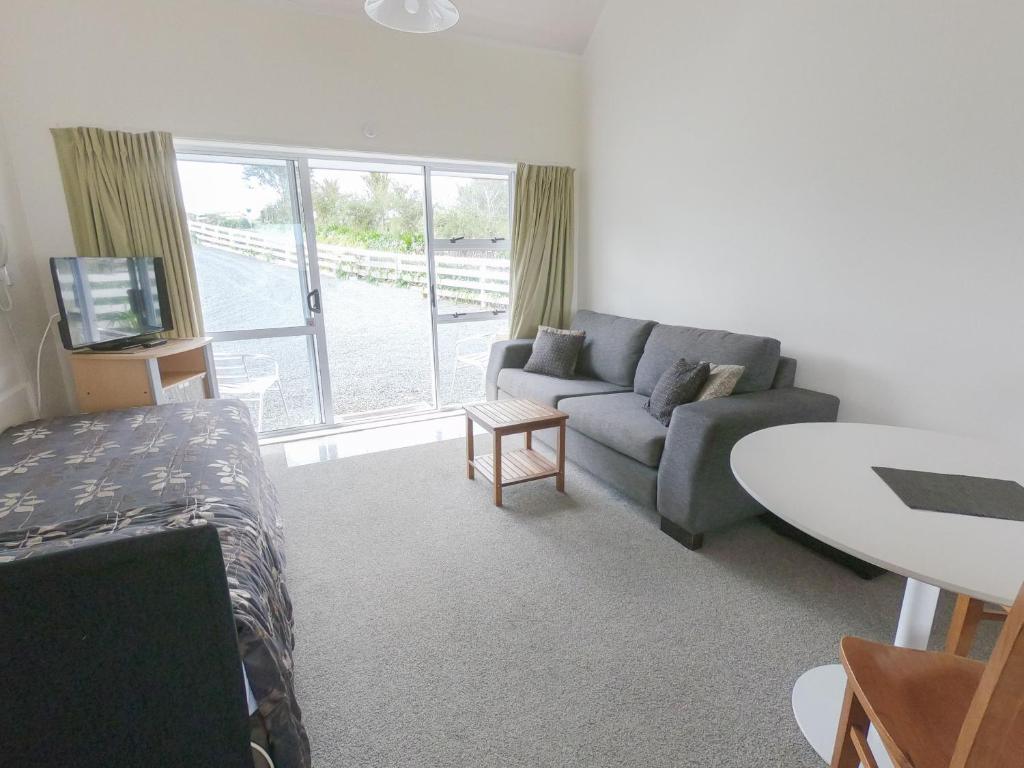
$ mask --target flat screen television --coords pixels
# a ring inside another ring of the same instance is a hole
[[[66,257],[50,259],[51,271],[61,318],[58,329],[65,349],[117,349],[138,345],[154,334],[173,329],[165,275],[162,259],[145,257],[121,258]]]

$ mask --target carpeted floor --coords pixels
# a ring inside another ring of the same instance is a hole
[[[570,464],[566,496],[556,493],[551,480],[507,488],[505,509],[492,507],[487,482],[464,478],[464,443],[457,440],[287,469],[280,446],[264,451],[285,512],[289,583],[296,613],[296,683],[317,766],[457,767],[638,766],[818,767],[822,764],[800,735],[790,710],[791,686],[801,671],[836,658],[838,641],[845,632],[891,641],[903,583],[891,574],[869,583],[753,522],[708,535],[703,550],[691,553],[658,530],[656,517]],[[936,635],[945,630],[950,601],[944,597]]]

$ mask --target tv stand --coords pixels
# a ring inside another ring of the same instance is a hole
[[[108,352],[115,353],[121,353],[164,345],[169,340],[160,338],[148,338],[144,336],[140,337],[134,337],[125,340],[111,341],[94,344],[76,351],[98,353]]]
[[[139,347],[127,350],[80,351],[70,354],[80,412],[95,412],[171,402],[184,402],[217,396],[210,337],[162,340],[166,342],[149,348]]]

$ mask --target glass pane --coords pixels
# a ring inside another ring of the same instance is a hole
[[[310,171],[324,316],[334,410],[337,417],[365,417],[433,408],[432,342],[424,235],[423,180],[422,174],[312,167]]]
[[[291,167],[283,161],[258,160],[233,162],[181,160],[178,165],[192,242],[205,327],[208,332],[216,332],[301,326],[306,323],[304,294],[298,266],[292,184],[288,176]]]
[[[492,320],[439,324],[437,328],[440,383],[440,398],[442,407],[482,401],[486,398],[485,377],[491,343],[508,338],[508,319],[503,316]]]
[[[437,250],[435,255],[438,307],[438,314],[449,314],[488,310],[507,310],[509,306],[509,289],[510,271],[509,252],[498,250]]]
[[[458,238],[473,239],[503,238],[506,242],[510,236],[509,223],[509,181],[507,176],[477,176],[431,173],[434,237],[442,239]]]
[[[264,339],[223,342],[214,342],[213,349],[216,374],[220,397],[242,400],[249,408],[258,431],[267,432],[321,423],[312,364],[312,336],[297,336]]]
[[[323,272],[325,258],[324,245],[391,253],[424,254],[424,227],[423,176],[419,173],[332,169],[315,167],[311,169],[311,189],[319,255]],[[327,262],[333,266],[337,265],[337,249],[327,248]]]

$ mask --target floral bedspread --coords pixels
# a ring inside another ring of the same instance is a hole
[[[275,493],[262,465],[255,433],[245,406],[234,400],[206,400],[193,403],[165,405],[32,422],[8,429],[0,435],[0,561],[19,559],[56,547],[69,547],[101,537],[126,537],[165,527],[212,524],[217,527],[223,551],[241,653],[248,680],[270,735],[276,764],[282,768],[309,768],[309,745],[294,692],[292,670],[292,607],[285,584],[282,527]]]

